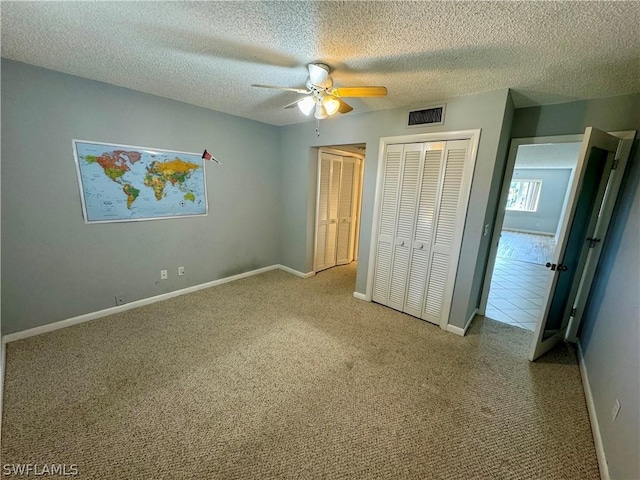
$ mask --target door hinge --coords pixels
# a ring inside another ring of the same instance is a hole
[[[589,238],[585,239],[589,242],[589,244],[588,248],[595,248],[596,244],[601,241],[601,240],[602,239],[589,237]]]
[[[616,159],[613,161],[612,170],[616,170],[617,169],[619,164],[619,161],[620,160]]]
[[[614,168],[616,168],[618,163],[619,158],[620,158],[623,146],[623,141],[619,139],[618,144],[616,150],[616,152],[614,158]]]
[[[576,307],[572,308],[570,315],[571,317],[575,317],[576,313],[577,313],[577,309],[575,308]]]

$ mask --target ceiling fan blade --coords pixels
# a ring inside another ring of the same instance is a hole
[[[353,110],[353,107],[352,107],[348,104],[342,100],[338,98],[337,100],[339,101],[340,105],[338,109],[338,113],[339,111],[342,115],[343,114],[347,113]]]
[[[307,89],[297,88],[286,87],[267,85],[255,84],[250,85],[253,87],[255,87],[273,89],[296,92],[297,93],[306,94],[310,93]]]
[[[341,97],[381,97],[387,95],[387,91],[386,87],[382,86],[359,86],[357,87],[341,87],[333,89],[331,92],[334,96]]]
[[[305,98],[309,98],[307,97],[303,97],[299,99],[284,106],[283,108],[286,109],[293,108],[297,106],[299,102],[303,101]]]
[[[309,78],[312,85],[325,89],[332,87],[333,82],[329,74],[329,69],[327,65],[321,64],[312,64],[314,63],[308,65],[309,74]]]

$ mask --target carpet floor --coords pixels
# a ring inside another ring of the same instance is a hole
[[[382,306],[353,299],[355,265],[334,268],[305,280],[281,271],[273,271],[61,330],[8,344],[2,440],[2,463],[77,464],[79,479],[247,479],[251,478],[342,479],[599,479],[599,473],[578,366],[573,350],[563,344],[534,364],[525,360],[532,333],[478,316],[464,338]]]

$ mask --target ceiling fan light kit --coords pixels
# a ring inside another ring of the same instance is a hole
[[[327,118],[339,112],[342,114],[350,112],[353,108],[341,99],[345,97],[380,97],[388,95],[386,87],[380,86],[365,86],[333,88],[334,83],[330,73],[330,67],[323,63],[312,63],[307,66],[309,74],[305,84],[307,89],[253,84],[254,87],[277,89],[305,94],[306,96],[283,107],[290,108],[296,105],[306,115],[310,115],[315,107],[314,117],[319,120]]]
[[[308,96],[303,98],[299,101],[297,103],[298,108],[306,115],[309,115],[315,106],[317,104],[316,103],[312,96]]]
[[[322,98],[322,104],[326,111],[329,116],[333,115],[338,112],[340,106],[340,102],[336,98],[331,95],[327,95]]]
[[[321,104],[323,103],[318,103],[315,108],[314,117],[319,120],[325,119],[329,117],[329,115],[326,110],[326,108]]]

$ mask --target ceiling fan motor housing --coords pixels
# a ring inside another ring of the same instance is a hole
[[[378,97],[387,95],[386,87],[368,86],[333,88],[334,83],[330,73],[330,67],[323,63],[311,63],[307,65],[309,74],[305,84],[306,90],[296,88],[254,84],[255,87],[278,89],[300,93],[307,96],[285,106],[284,108],[291,108],[297,106],[306,115],[310,114],[315,109],[315,118],[323,119],[338,112],[343,113],[349,112],[354,109],[340,98],[343,97]]]

